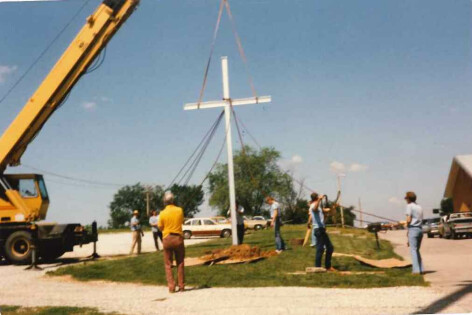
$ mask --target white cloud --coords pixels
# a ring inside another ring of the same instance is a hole
[[[360,172],[365,171],[369,168],[367,167],[369,166],[356,163],[354,163],[350,165],[349,170],[351,172]]]
[[[336,173],[340,173],[345,172],[346,168],[345,164],[337,161],[334,161],[330,163],[330,167],[331,171],[335,172]]]
[[[293,155],[291,159],[291,163],[296,164],[301,164],[303,162],[303,158],[299,155]]]
[[[293,170],[303,162],[303,158],[299,155],[295,154],[289,159],[284,159],[279,161],[279,163],[278,163],[281,168],[285,170],[290,170],[295,171]]]
[[[89,111],[91,111],[95,110],[95,109],[97,105],[97,103],[92,101],[88,101],[90,102],[83,102],[82,105],[83,108]]]
[[[0,65],[0,83],[4,83],[6,80],[7,76],[8,76],[13,73],[17,70],[17,66],[10,66]]]
[[[403,203],[402,200],[401,200],[396,197],[390,197],[388,200],[388,202],[396,205],[401,205]]]
[[[103,96],[99,98],[102,102],[111,102],[111,98],[110,98]]]

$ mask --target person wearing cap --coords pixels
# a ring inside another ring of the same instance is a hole
[[[164,204],[166,207],[160,213],[158,223],[159,230],[162,231],[163,237],[164,259],[164,263],[169,292],[174,293],[176,289],[176,286],[172,271],[173,256],[175,256],[177,268],[177,273],[179,292],[183,292],[185,288],[185,282],[184,265],[185,251],[182,226],[184,219],[184,214],[183,209],[174,205],[174,195],[170,192],[166,192],[164,195]]]
[[[412,259],[412,274],[421,274],[424,272],[421,254],[420,253],[420,249],[423,237],[422,227],[423,215],[423,211],[421,206],[416,203],[417,197],[415,193],[411,191],[406,193],[405,199],[407,203],[406,210],[406,220],[408,228],[407,236],[408,238],[408,245],[410,248]]]
[[[133,216],[130,221],[130,226],[132,233],[132,243],[130,253],[130,255],[132,255],[137,244],[137,254],[141,254],[142,230],[138,216],[139,216],[139,212],[138,210],[134,210],[133,212]]]
[[[270,196],[269,196],[267,197],[266,198],[266,203],[271,206],[270,207],[270,214],[272,219],[271,222],[270,226],[275,228],[274,229],[275,233],[275,238],[276,252],[279,254],[283,252],[286,248],[285,247],[285,243],[281,235],[280,230],[282,224],[281,217],[281,211],[280,204],[274,200],[274,198]]]

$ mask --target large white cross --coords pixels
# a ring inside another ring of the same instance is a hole
[[[232,228],[232,241],[233,245],[238,245],[237,234],[236,205],[233,160],[232,140],[231,129],[231,111],[232,113],[231,105],[234,106],[254,104],[263,103],[267,103],[271,101],[271,96],[266,96],[236,99],[231,99],[229,91],[228,60],[227,56],[221,58],[222,68],[223,92],[223,99],[219,101],[213,101],[198,103],[189,103],[184,105],[184,110],[191,110],[224,107],[225,113],[226,135],[228,166],[228,175],[230,204]]]

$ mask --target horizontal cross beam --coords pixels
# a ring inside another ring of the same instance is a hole
[[[184,110],[188,110],[203,109],[212,108],[223,107],[227,105],[229,101],[227,100],[222,100],[220,101],[212,101],[197,103],[188,103],[184,105]],[[253,104],[266,103],[271,102],[271,96],[262,96],[256,98],[256,97],[236,99],[231,99],[231,103],[233,106],[248,105]]]

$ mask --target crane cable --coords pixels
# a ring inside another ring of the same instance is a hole
[[[221,22],[223,10],[226,9],[227,14],[231,23],[232,30],[238,50],[240,56],[243,62],[248,80],[253,96],[258,100],[257,94],[252,77],[249,70],[248,62],[242,43],[241,39],[237,31],[235,20],[231,11],[230,6],[228,0],[221,0],[218,12],[217,20],[214,28],[212,42],[211,41],[210,51],[203,77],[202,86],[200,90],[197,104],[197,108],[200,109],[200,105],[203,99],[204,93],[206,87],[210,65],[212,60],[214,50],[219,29]]]

